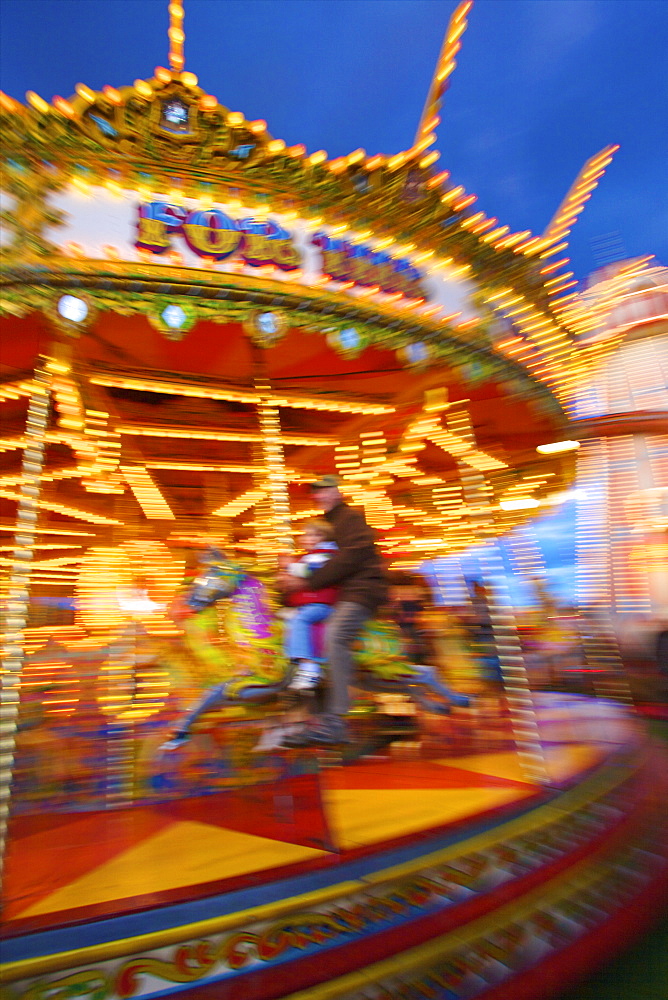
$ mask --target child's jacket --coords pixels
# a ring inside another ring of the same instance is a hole
[[[307,582],[309,576],[326,562],[337,548],[336,542],[322,541],[318,546],[302,555],[298,561],[290,565],[289,572],[293,575],[298,576]],[[333,604],[337,601],[339,587],[331,586],[316,591],[310,590],[298,591],[288,595],[287,602],[290,606],[300,606],[314,603]]]

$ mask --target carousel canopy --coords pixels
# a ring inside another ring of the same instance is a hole
[[[351,501],[362,504],[395,565],[416,565],[425,556],[457,551],[483,536],[505,532],[542,505],[558,502],[574,475],[571,446],[578,388],[610,341],[588,336],[606,317],[576,293],[565,253],[568,233],[615,152],[610,146],[587,161],[544,234],[516,233],[475,208],[475,196],[452,184],[435,148],[440,105],[456,61],[471,2],[454,9],[413,146],[390,156],[367,156],[362,148],[336,159],[273,139],[264,123],[224,107],[183,64],[183,6],[170,3],[170,64],[128,86],[93,89],[78,83],[73,96],[46,101],[29,91],[26,104],[0,95],[5,213],[0,304],[4,317],[2,523],[8,531],[31,479],[25,452],[35,444],[29,409],[36,393],[47,392],[52,405],[41,433],[46,450],[35,501],[42,537],[72,553],[39,556],[45,570],[74,571],[86,546],[149,535],[176,544],[212,537],[253,552],[264,529],[283,540],[311,510],[306,482],[336,470]],[[635,260],[620,272],[620,295],[648,263]]]

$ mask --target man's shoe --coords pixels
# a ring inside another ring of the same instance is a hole
[[[350,743],[351,741],[346,723],[339,716],[322,716],[305,725],[298,732],[287,734],[282,741],[282,748],[297,748],[313,746],[333,746]]]
[[[188,733],[183,732],[179,732],[160,746],[160,751],[168,751],[175,750],[179,748],[189,741],[190,737]]]
[[[252,753],[260,753],[269,752],[283,748],[283,740],[289,735],[293,734],[301,728],[302,726],[295,724],[284,726],[279,726],[265,730],[257,744],[252,749]]]

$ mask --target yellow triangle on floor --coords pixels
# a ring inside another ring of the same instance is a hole
[[[493,752],[438,759],[435,763],[449,767],[454,767],[490,776],[518,781],[526,781],[517,752],[513,751],[507,752]]]
[[[586,769],[598,763],[605,755],[605,751],[593,745],[576,743],[545,748],[545,761],[548,774],[552,781],[563,781],[576,776]],[[529,781],[523,771],[520,759],[515,751],[509,752],[488,753],[452,758],[442,758],[437,763],[492,776],[520,781]]]
[[[312,859],[327,852],[191,821],[177,822],[54,892],[17,915],[21,918],[68,909],[86,904],[95,904],[204,883],[274,867]]]
[[[604,759],[610,748],[600,748],[593,744],[566,744],[558,747],[550,747],[546,752],[547,769],[551,778],[556,781],[564,781],[576,777],[581,777],[583,771],[597,764]]]
[[[405,789],[374,790],[364,789],[337,789],[324,792],[323,797],[327,815],[331,825],[335,841],[340,848],[348,849],[414,833],[463,819],[484,810],[491,809],[533,794],[534,788],[505,788]]]

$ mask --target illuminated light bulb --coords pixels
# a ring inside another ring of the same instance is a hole
[[[445,193],[441,197],[441,202],[448,204],[449,203],[454,200],[461,195],[464,194],[465,190],[463,186],[458,186],[451,189]]]
[[[514,252],[525,254],[530,252],[535,249],[543,242],[540,237],[534,237],[520,244],[514,248]]]
[[[69,255],[77,258],[81,258],[85,256],[83,249],[81,245],[73,242],[68,242],[70,243],[65,244],[65,250]]]
[[[70,179],[71,184],[83,194],[88,195],[90,194],[90,187],[87,179],[74,174]]]
[[[540,501],[534,498],[524,497],[525,498],[520,498],[504,500],[499,502],[499,506],[501,509],[509,511],[535,508],[540,506]]]
[[[78,116],[70,103],[59,95],[54,96],[52,103],[54,107],[62,114],[69,119],[74,119]]]
[[[309,156],[308,161],[313,167],[320,164],[327,160],[327,152],[324,150],[320,150],[315,152]]]
[[[548,280],[544,282],[546,288],[554,284],[558,284],[564,280],[573,276],[573,272],[568,272],[562,275],[561,275],[556,278]]]
[[[417,264],[421,264],[433,257],[435,253],[434,249],[427,251],[420,252],[413,257],[413,262]]]
[[[9,112],[15,111],[18,107],[18,102],[14,101],[10,96],[6,94],[2,91],[0,91],[0,107],[5,110]]]
[[[480,211],[472,215],[467,217],[459,221],[460,228],[465,228],[463,229],[471,228],[485,219],[484,211]]]
[[[419,164],[420,168],[426,169],[434,163],[440,158],[440,152],[436,150],[433,150],[420,159]]]
[[[570,258],[564,258],[558,261],[540,269],[540,274],[548,274],[557,269],[570,263]]]
[[[607,160],[606,163],[596,163],[588,170],[582,174],[582,178],[583,182],[590,179],[595,181],[603,175],[604,171],[604,166],[611,161]]]
[[[453,208],[458,211],[460,211],[468,207],[477,201],[477,195],[473,194],[469,194],[462,198],[456,200],[453,204]]]
[[[230,112],[227,116],[226,121],[229,126],[238,126],[243,125],[244,121],[244,115],[240,112]]]
[[[491,242],[504,235],[509,231],[509,226],[501,226],[488,233],[480,239],[484,242]]]
[[[472,329],[480,323],[480,317],[473,317],[469,319],[461,322],[456,325],[457,330],[464,330]]]
[[[152,98],[154,93],[153,89],[147,81],[140,79],[136,79],[133,84],[134,88],[139,95],[146,98]]]
[[[390,158],[387,162],[387,166],[388,170],[393,171],[401,167],[405,163],[407,158],[405,153],[402,152]]]
[[[123,98],[119,91],[115,88],[109,85],[105,85],[103,88],[103,93],[112,104],[119,106],[123,103]]]
[[[105,186],[112,194],[116,196],[120,196],[123,190],[121,186],[118,181],[113,178],[110,178],[105,181]]]
[[[449,179],[451,173],[447,170],[444,170],[435,175],[427,181],[427,188],[431,189],[439,186]]]
[[[96,99],[96,93],[92,89],[81,83],[77,83],[75,89],[77,95],[90,104],[94,103]]]
[[[471,233],[477,234],[489,229],[492,226],[496,224],[498,220],[494,217],[492,218],[484,219],[479,223],[471,227]]]
[[[547,289],[548,294],[553,295],[557,294],[563,291],[568,288],[572,287],[578,284],[577,280],[573,280],[557,287]]]
[[[418,156],[431,146],[436,139],[436,135],[432,132],[431,133],[424,135],[422,139],[413,146],[411,150],[407,151],[404,155],[408,158],[408,156]]]
[[[79,323],[84,321],[88,314],[88,307],[85,301],[77,297],[70,295],[64,295],[59,301],[57,307],[58,313],[64,318],[71,322]],[[51,368],[49,370],[55,372],[60,371],[67,372],[70,370],[69,366],[65,367],[56,367],[56,362],[50,361]]]
[[[523,232],[514,233],[499,240],[496,245],[496,249],[510,247],[524,239],[528,236],[530,236],[530,231],[521,231]]]
[[[171,72],[163,66],[159,66],[155,68],[154,75],[156,79],[163,83],[167,83],[171,82],[172,76]]]
[[[364,159],[366,155],[366,151],[362,148],[358,148],[358,149],[347,155],[347,160],[350,165],[353,165],[360,162]]]
[[[426,121],[422,127],[422,131],[425,133],[431,132],[435,130],[441,122],[441,117],[437,114],[436,114]]]
[[[43,114],[48,112],[50,108],[49,104],[46,101],[33,91],[28,91],[26,94],[26,98],[28,102],[34,109]]]
[[[535,450],[541,454],[558,454],[580,449],[580,441],[565,440],[563,441],[550,443],[538,446]]]
[[[184,311],[181,306],[173,304],[168,306],[162,311],[161,316],[166,325],[173,329],[179,329],[183,326],[187,319],[186,313]]]
[[[71,366],[66,362],[50,358],[44,366],[46,371],[52,374],[68,374],[71,370]],[[64,298],[72,298],[71,296],[67,296]]]
[[[370,171],[375,169],[382,165],[384,161],[384,157],[381,155],[375,155],[367,160],[365,164],[365,168]]]
[[[283,151],[285,148],[285,144],[284,140],[280,139],[274,139],[269,142],[266,147],[268,152],[273,153],[277,153]]]
[[[353,327],[349,327],[342,330],[339,335],[339,341],[342,347],[346,350],[356,349],[360,343],[360,336],[357,330]]]
[[[197,75],[189,71],[185,71],[180,74],[180,78],[182,83],[187,87],[191,89],[198,86],[198,79]]]

